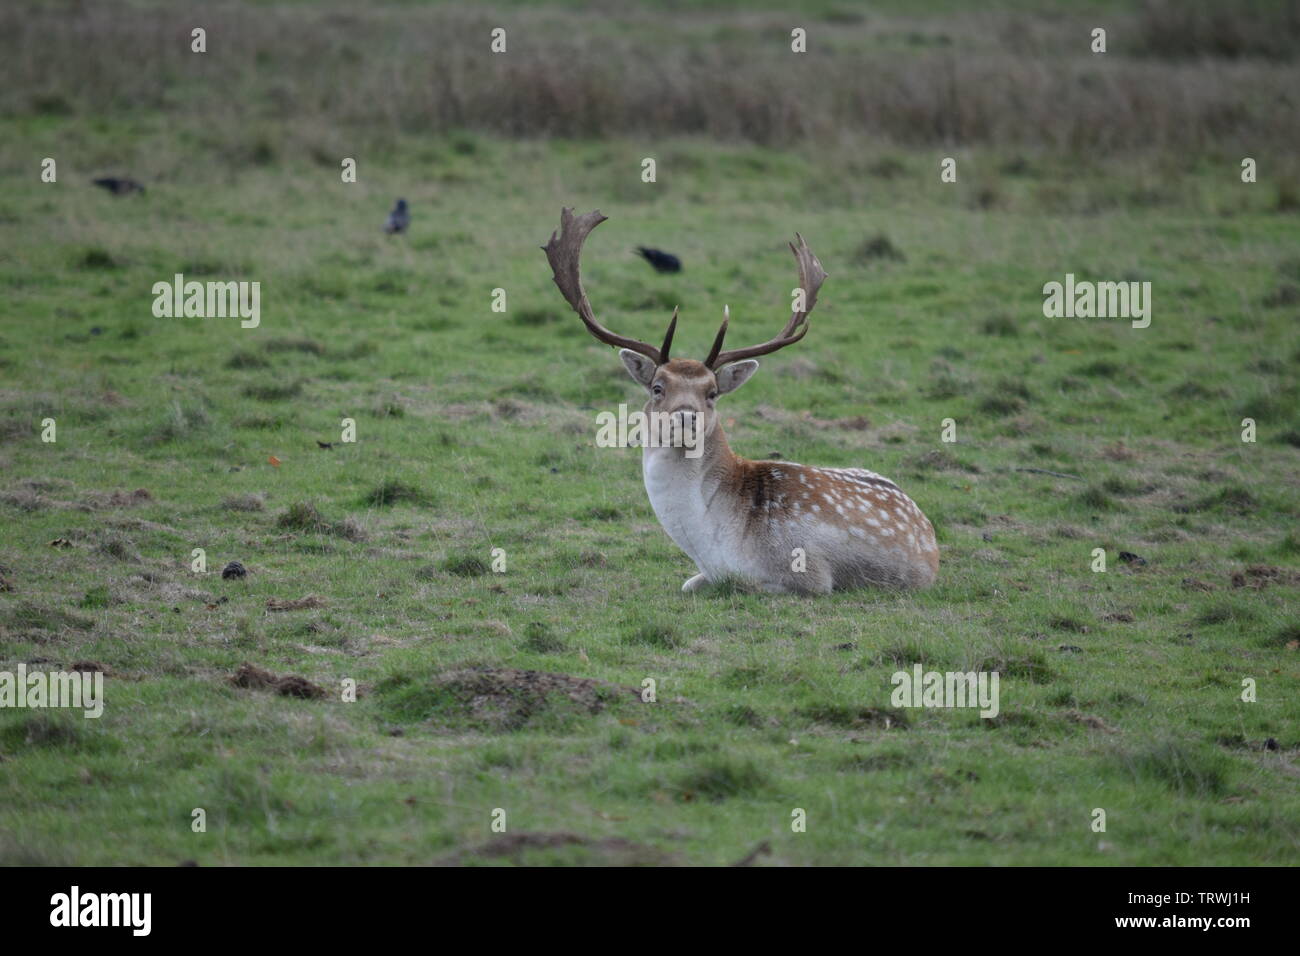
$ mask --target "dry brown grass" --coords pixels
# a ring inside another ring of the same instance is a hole
[[[311,147],[332,158],[345,133],[468,129],[509,136],[697,135],[772,145],[865,138],[908,145],[1029,144],[1073,150],[1171,146],[1191,148],[1229,141],[1294,146],[1298,125],[1279,121],[1277,109],[1295,90],[1294,51],[1300,44],[1300,3],[1288,0],[1229,17],[1204,4],[1154,4],[1101,14],[973,12],[923,18],[882,15],[801,15],[811,36],[808,55],[789,52],[789,14],[718,10],[685,12],[421,6],[230,5],[195,11],[169,6],[7,4],[0,14],[0,107],[19,115],[99,115],[133,107],[204,118],[201,136],[236,162],[274,163],[284,123],[316,130]],[[1089,29],[1099,19],[1109,28],[1112,51],[1101,57],[1088,52]],[[198,21],[208,30],[208,54],[189,52],[189,30]],[[508,29],[508,53],[489,53],[489,32],[501,24]]]
[[[1149,0],[1144,5],[1138,24],[1136,49],[1142,53],[1172,58],[1224,57],[1229,58],[1263,57],[1281,60],[1294,60],[1300,50],[1300,2],[1289,0],[1269,3],[1229,4],[1214,0]]]

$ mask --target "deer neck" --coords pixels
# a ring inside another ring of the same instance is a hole
[[[737,532],[743,523],[738,512],[740,501],[735,493],[743,463],[730,449],[720,424],[703,443],[698,457],[687,457],[682,447],[644,447],[643,452],[643,479],[650,503],[661,525],[676,544],[706,573],[724,574],[734,563],[738,543]]]
[[[740,465],[741,460],[731,449],[720,422],[711,434],[701,442],[698,455],[688,455],[688,449],[681,447],[652,447],[648,444],[643,447],[643,466],[648,482],[651,470],[663,478],[685,486],[721,483],[729,480]]]

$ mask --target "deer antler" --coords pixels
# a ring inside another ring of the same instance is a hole
[[[582,246],[589,233],[607,218],[597,210],[576,217],[571,208],[562,208],[560,234],[553,233],[544,250],[553,272],[554,281],[566,300],[578,315],[593,336],[604,343],[636,352],[661,365],[667,362],[679,312],[675,309],[662,346],[657,349],[650,344],[616,334],[603,326],[595,319],[591,306],[581,283],[579,264]]]
[[[715,339],[712,349],[704,364],[715,371],[727,364],[746,358],[771,353],[799,341],[808,331],[807,317],[814,307],[818,292],[826,276],[821,264],[801,236],[796,232],[797,245],[791,242],[790,247],[798,262],[800,288],[804,293],[803,310],[794,312],[786,325],[779,335],[765,343],[747,348],[721,351],[729,322],[729,310],[724,313],[724,320]]]

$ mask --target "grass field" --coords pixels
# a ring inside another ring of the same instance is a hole
[[[268,124],[225,146],[164,105],[99,116],[45,109],[0,116],[0,284],[0,671],[94,662],[107,672],[105,715],[0,708],[0,862],[15,864],[735,863],[766,842],[762,864],[1294,864],[1300,860],[1300,468],[1300,233],[1292,158],[1232,143],[1191,151],[1073,152],[1049,145],[757,145],[702,137],[509,138],[477,130],[385,132],[373,152],[364,132],[309,144]],[[681,594],[694,568],[657,525],[641,484],[639,450],[596,448],[596,414],[644,401],[612,351],[591,340],[555,290],[541,250],[566,204],[612,217],[589,240],[583,277],[598,315],[619,332],[653,340],[680,303],[679,353],[703,357],[726,302],[734,341],[767,339],[786,319],[796,274],[785,240],[802,232],[829,272],[809,333],[720,406],[739,454],[872,469],[898,482],[933,520],[941,545],[940,583],[919,595],[856,592],[815,599],[750,594],[732,586]],[[918,663],[935,670],[998,670],[1002,713],[892,708],[890,675]],[[1065,277],[1151,281],[1152,321],[1044,318],[1042,286]],[[262,321],[153,317],[151,286],[180,272],[188,279],[260,281]],[[323,700],[230,684],[243,662],[325,687]],[[126,170],[147,182],[146,194],[118,199],[88,185],[90,176]],[[643,243],[677,252],[686,270],[659,277],[630,252]],[[510,669],[599,680],[541,694]],[[383,215],[400,194],[414,211],[408,235],[382,235]],[[341,157],[358,157],[359,182],[340,183]],[[1259,183],[1240,182],[1244,155],[1260,161]],[[44,156],[59,160],[58,183],[38,182]],[[942,157],[957,158],[958,182],[940,183]],[[652,678],[655,704],[623,691]],[[247,566],[244,580],[222,580],[227,561]],[[657,183],[640,180],[645,156],[657,159]],[[340,442],[342,419],[356,421],[356,443]],[[1243,678],[1256,681],[1258,702],[1242,702]],[[1242,442],[1242,419],[1257,422],[1258,441]]]

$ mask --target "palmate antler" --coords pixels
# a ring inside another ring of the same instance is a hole
[[[723,352],[721,348],[729,325],[729,313],[725,315],[709,355],[704,364],[715,371],[727,364],[743,359],[771,353],[799,341],[808,331],[807,317],[814,307],[817,295],[826,275],[819,261],[800,234],[796,233],[797,246],[791,242],[790,247],[797,260],[800,284],[798,288],[803,292],[803,310],[794,312],[785,327],[777,336],[762,344]]]
[[[552,235],[544,250],[552,269],[555,284],[595,338],[610,345],[631,350],[647,357],[659,366],[667,362],[679,312],[675,309],[662,346],[658,349],[647,343],[619,335],[606,328],[596,320],[580,278],[580,257],[583,243],[592,230],[607,219],[597,210],[576,217],[570,208],[563,208],[559,232]],[[789,244],[798,262],[800,287],[803,293],[802,310],[795,311],[783,330],[774,338],[759,345],[722,352],[721,348],[729,325],[729,312],[725,316],[705,365],[715,371],[728,364],[743,359],[774,352],[800,340],[808,331],[807,317],[815,305],[817,294],[826,276],[821,264],[801,236],[796,232],[797,244]]]
[[[650,344],[616,334],[603,326],[596,319],[581,283],[579,265],[582,246],[589,233],[607,218],[597,210],[576,217],[571,208],[563,208],[559,234],[553,233],[547,245],[543,247],[553,272],[554,281],[566,300],[582,320],[591,334],[599,340],[615,347],[625,348],[645,356],[659,366],[669,361],[670,350],[679,311],[675,309],[662,346],[657,349]]]

